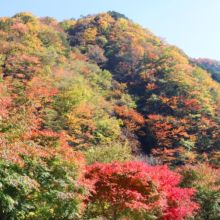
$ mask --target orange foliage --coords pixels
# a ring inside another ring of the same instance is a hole
[[[115,106],[115,111],[119,117],[120,119],[121,117],[124,123],[127,128],[133,131],[135,131],[139,129],[144,126],[145,122],[145,120],[143,116],[135,110],[133,109],[128,109],[126,105],[122,106]]]

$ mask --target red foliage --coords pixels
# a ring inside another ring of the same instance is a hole
[[[30,131],[28,135],[25,136],[26,141],[33,141],[39,145],[44,147],[42,148],[45,152],[46,153],[41,156],[45,158],[48,152],[48,157],[52,158],[53,157],[59,157],[61,161],[70,163],[74,163],[76,165],[80,165],[85,164],[85,162],[84,157],[82,153],[78,151],[78,152],[73,151],[73,150],[68,144],[63,134],[56,134],[58,133],[51,131],[46,130],[42,131]],[[34,156],[39,156],[38,153]]]
[[[54,157],[59,157],[61,161],[65,161],[71,163],[76,162],[80,164],[84,164],[82,153],[74,152],[72,148],[68,146],[68,144],[63,135],[50,131],[45,130],[43,131],[39,131],[40,126],[40,120],[36,114],[35,103],[29,106],[22,105],[17,107],[13,106],[13,101],[11,97],[8,93],[6,85],[0,82],[0,119],[2,127],[2,131],[0,128],[0,151],[1,159],[21,166],[25,166],[24,157],[28,157],[33,159],[43,164],[45,160],[50,159]]]
[[[199,209],[199,207],[196,203],[191,201],[194,195],[194,190],[186,188],[179,188],[178,185],[181,179],[181,176],[168,169],[167,166],[157,166],[153,167],[141,162],[125,162],[123,163],[115,162],[110,164],[103,164],[97,163],[91,166],[86,167],[87,173],[85,174],[85,178],[95,182],[95,192],[92,192],[87,202],[89,204],[98,204],[103,216],[117,216],[125,210],[129,210],[143,217],[142,213],[150,213],[162,219],[177,219],[181,220],[185,217],[192,216],[195,210]]]
[[[39,58],[34,56],[26,55],[17,56],[9,55],[9,56],[6,62],[6,75],[10,75],[14,77],[21,78],[29,78],[33,76],[36,72],[40,71],[40,63]]]
[[[199,111],[201,108],[200,104],[199,106],[198,104],[198,100],[196,99],[188,100],[190,99],[183,99],[182,95],[181,97],[181,102],[183,102],[185,106],[186,110],[192,109],[193,110]]]
[[[11,97],[7,96],[6,95],[6,88],[1,82],[0,84],[0,120],[4,118],[8,117],[9,109],[9,108],[11,104]]]
[[[212,66],[218,67],[219,64],[218,61],[207,58],[201,58],[197,59],[193,59],[191,60],[195,60],[199,63],[203,65],[209,64],[207,65]]]
[[[149,54],[149,58],[154,58],[155,60],[156,56],[152,54],[151,54]]]
[[[83,68],[82,66],[83,72],[86,77],[90,77],[92,72],[91,72],[90,68],[87,68],[83,66]]]
[[[130,67],[124,62],[119,62],[118,67],[119,71],[124,74],[127,73],[128,73],[130,76],[132,72]]]
[[[27,33],[28,29],[27,26],[21,23],[16,23],[18,24],[13,24],[11,27],[12,30],[17,30],[19,32],[24,34]]]
[[[123,106],[115,106],[115,111],[122,119],[127,128],[134,131],[140,129],[145,124],[145,120],[143,116],[135,110],[133,109],[127,109],[127,106],[125,105]]]
[[[81,54],[79,55],[75,55],[74,53],[73,58],[81,60],[88,61],[89,58],[86,56]]]
[[[153,83],[148,83],[146,87],[146,91],[148,92],[154,90],[158,88],[158,86]]]
[[[53,103],[53,97],[57,95],[58,94],[58,90],[57,88],[53,88],[49,83],[51,83],[45,80],[40,77],[33,77],[33,78],[30,83],[30,87],[28,89],[27,94],[30,100],[34,101],[37,107],[44,107],[48,106],[52,101]]]

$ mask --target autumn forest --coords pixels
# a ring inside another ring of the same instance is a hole
[[[179,48],[169,44],[162,38],[156,36],[148,29],[142,27],[122,14],[112,11],[99,14],[83,16],[77,20],[71,19],[60,22],[51,17],[37,17],[28,12],[17,13],[12,17],[0,17],[0,203],[0,220],[130,220],[204,220],[220,220],[220,62],[206,58],[196,59],[190,57]]]

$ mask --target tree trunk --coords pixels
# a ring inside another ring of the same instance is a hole
[[[0,206],[0,220],[7,220],[8,214],[8,213],[4,211],[2,206]]]

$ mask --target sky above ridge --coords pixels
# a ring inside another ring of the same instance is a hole
[[[39,17],[47,16],[56,18],[59,22],[65,19],[73,18],[78,19],[81,15],[96,14],[101,12],[116,11],[123,14],[130,19],[144,27],[149,29],[157,36],[165,38],[168,43],[179,47],[189,56],[193,58],[207,58],[220,60],[220,28],[219,24],[220,18],[220,0],[109,0],[54,0],[8,0],[6,1],[0,0],[1,5],[0,12],[0,17],[10,16],[10,17],[17,13],[27,11]]]

